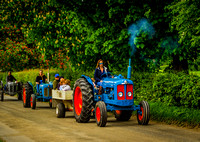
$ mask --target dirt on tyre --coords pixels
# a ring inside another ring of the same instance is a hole
[[[118,121],[127,121],[131,118],[132,114],[133,111],[131,110],[115,110],[114,113],[115,117],[117,120]]]
[[[105,127],[107,122],[107,109],[105,103],[102,101],[100,101],[96,103],[95,110],[95,117],[97,125],[97,126],[101,127]]]
[[[30,105],[32,109],[35,109],[36,107],[36,96],[33,94],[32,93],[30,100]]]
[[[57,104],[56,108],[56,112],[57,118],[65,118],[65,105],[62,103],[58,103],[60,104]]]
[[[31,95],[33,92],[32,87],[27,83],[26,83],[23,89],[23,106],[26,107],[30,107],[30,101]]]
[[[150,115],[150,108],[148,102],[144,101],[142,101],[139,103],[140,107],[140,111],[137,111],[137,116],[138,124],[141,125],[147,125],[149,123]]]
[[[93,97],[91,85],[86,81],[87,80],[83,78],[79,78],[75,83],[73,91],[73,105],[74,115],[77,122],[81,123],[85,123],[89,121],[90,120],[91,112],[94,107],[93,106]]]

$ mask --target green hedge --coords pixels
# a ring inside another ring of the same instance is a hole
[[[156,102],[163,102],[168,105],[171,106],[183,106],[189,108],[200,108],[200,78],[196,75],[191,75],[180,73],[176,74],[172,73],[162,73],[156,74],[144,73],[140,73],[136,75],[138,76],[133,76],[133,78],[135,85],[135,98],[141,100],[150,100]]]

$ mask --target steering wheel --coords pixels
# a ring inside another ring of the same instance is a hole
[[[111,76],[113,74],[110,72],[106,72],[104,73],[100,76],[101,78]]]

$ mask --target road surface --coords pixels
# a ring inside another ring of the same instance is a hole
[[[127,122],[117,122],[112,114],[108,114],[108,121],[106,127],[102,128],[96,125],[95,119],[91,119],[89,123],[77,123],[74,118],[73,112],[67,112],[65,118],[57,118],[55,113],[55,109],[49,108],[48,103],[37,102],[37,107],[35,111],[30,108],[23,108],[22,101],[18,101],[16,97],[5,96],[5,101],[3,102],[0,101],[0,138],[8,142],[10,141],[13,142],[30,142],[37,141],[44,142],[42,141],[55,142],[82,142],[86,141],[101,142],[136,142],[140,141],[145,142],[158,142],[162,141],[173,142],[191,142],[200,141],[200,131],[196,129],[190,129],[173,126],[150,121],[149,125],[145,126],[141,126],[137,124],[136,116],[134,116]]]

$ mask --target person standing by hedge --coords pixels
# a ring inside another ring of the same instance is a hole
[[[59,82],[59,74],[55,74],[55,80],[53,82],[53,89],[56,90]]]

